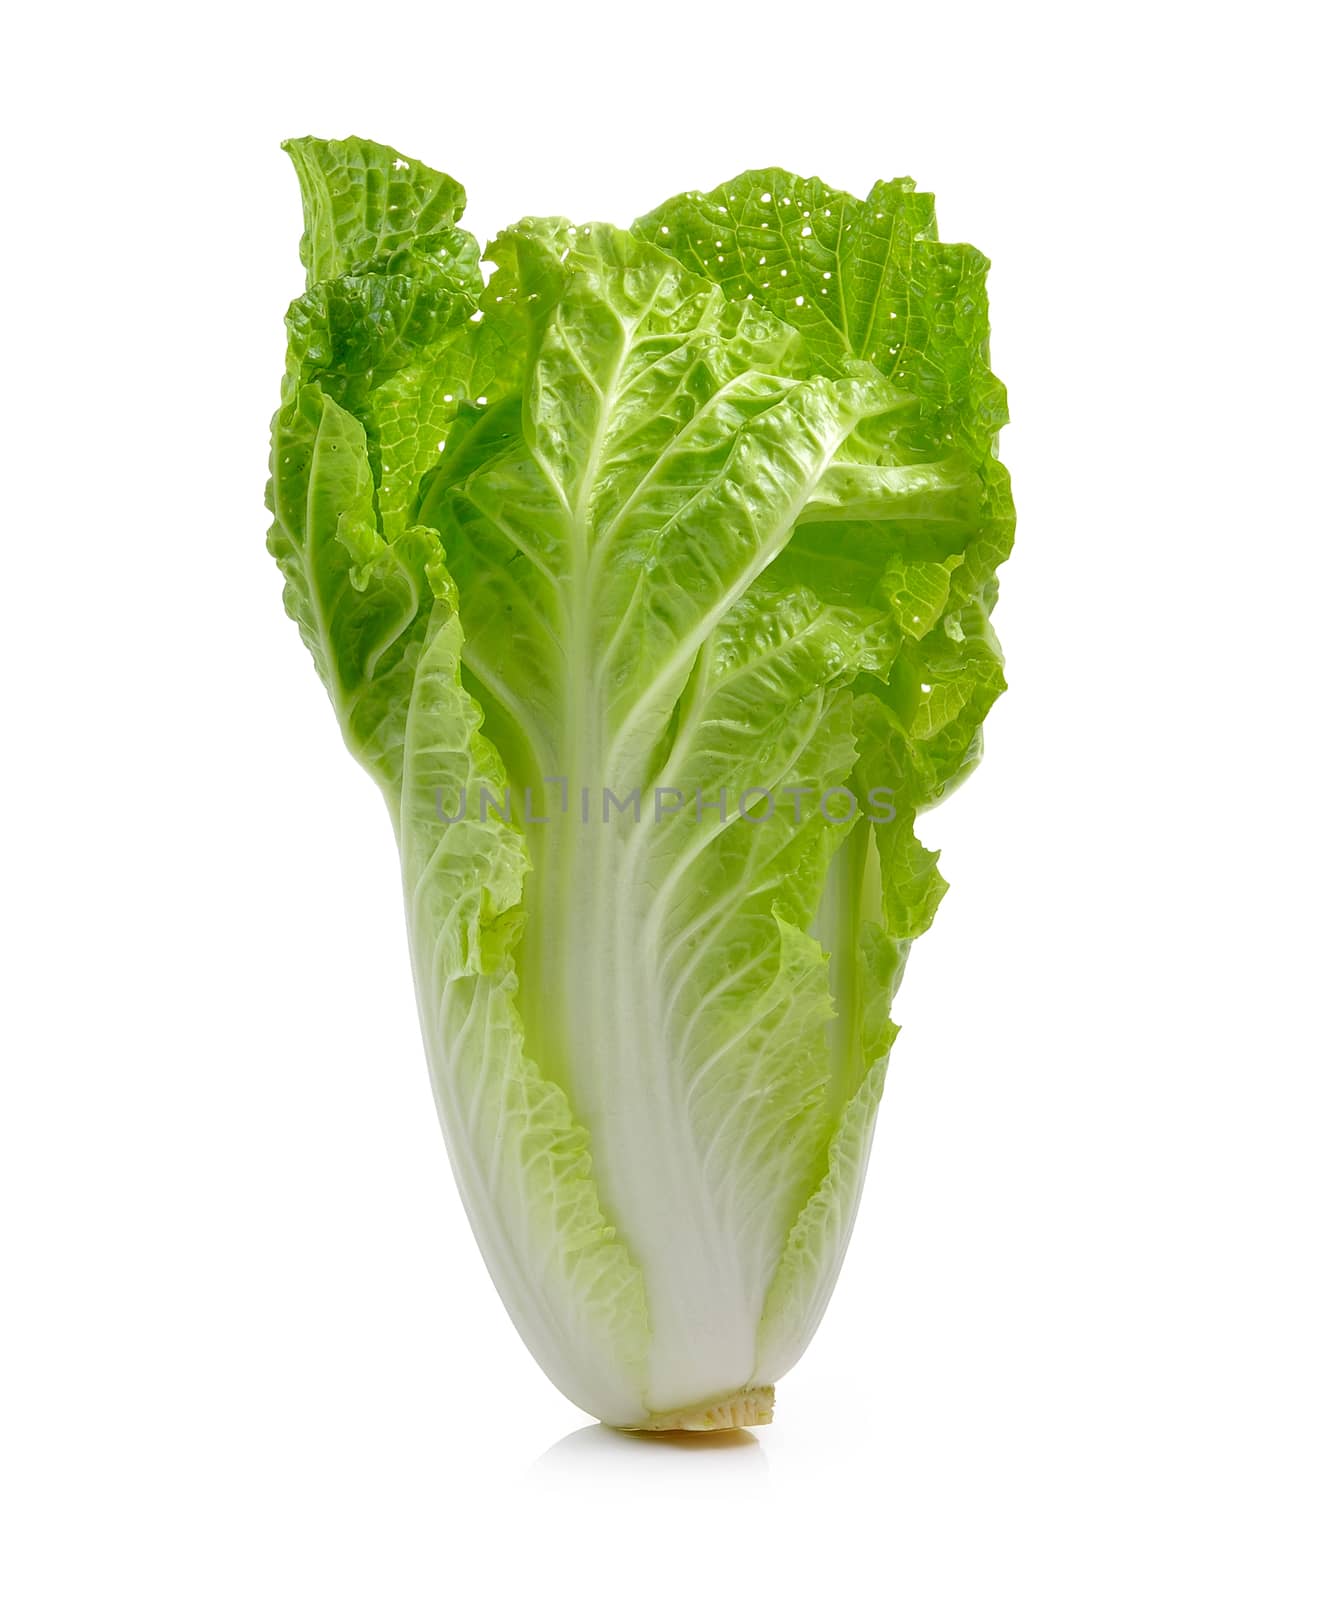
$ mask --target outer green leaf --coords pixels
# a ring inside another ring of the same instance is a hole
[[[438,560],[430,571],[439,596],[409,706],[400,839],[419,1001],[437,1103],[461,1190],[494,1278],[533,1353],[564,1392],[592,1413],[621,1425],[644,1421],[643,1370],[648,1344],[647,1306],[641,1274],[603,1212],[586,1135],[575,1119],[563,1090],[544,1076],[526,1053],[513,952],[523,923],[519,908],[529,856],[518,830],[492,815],[445,824],[436,813],[437,793],[502,789],[505,775],[496,754],[479,731],[482,713],[460,683],[461,634],[452,587]]]
[[[404,157],[390,147],[356,137],[341,141],[306,138],[288,140],[284,145],[298,172],[304,207],[304,234],[300,244],[300,258],[306,268],[309,288],[325,281],[363,272],[395,270],[401,251],[420,256],[438,253],[451,242],[452,231],[465,206],[465,191],[453,178]]]
[[[802,179],[776,168],[746,173],[706,195],[694,192],[675,197],[635,224],[635,230],[720,285],[732,300],[752,296],[799,329],[824,371],[842,371],[849,359],[863,359],[929,404],[933,413],[964,435],[986,441],[1006,422],[1004,389],[987,368],[986,259],[969,246],[939,244],[932,195],[916,193],[910,179],[877,184],[863,202],[813,179]]]
[[[406,256],[407,272],[352,275],[319,283],[293,303],[286,317],[289,336],[288,389],[316,380],[345,404],[363,396],[390,374],[415,362],[419,353],[442,341],[473,313],[481,286],[476,260],[476,241],[455,229],[442,262]]]
[[[743,174],[705,195],[695,191],[675,197],[636,223],[635,230],[713,280],[733,300],[763,304],[798,328],[817,370],[833,373],[849,370],[851,362],[865,360],[920,401],[907,442],[939,456],[953,444],[968,450],[977,512],[960,529],[961,564],[952,574],[951,601],[957,607],[975,600],[988,612],[995,600],[994,571],[1010,552],[1014,521],[1006,473],[995,457],[997,433],[1007,420],[1004,389],[988,367],[987,259],[968,245],[939,243],[933,201],[906,179],[877,184],[863,202],[813,179],[801,179],[776,168]],[[842,490],[831,513],[837,521],[850,515],[847,469],[840,468]]]
[[[308,386],[274,420],[268,504],[275,517],[267,542],[285,577],[285,602],[314,658],[350,748],[383,786],[393,807],[398,800],[404,726],[416,662],[432,601],[424,569],[439,547],[433,533],[418,529],[391,545],[381,537],[377,524],[367,443],[361,425],[315,386]]]

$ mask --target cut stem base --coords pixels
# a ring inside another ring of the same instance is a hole
[[[768,1424],[772,1422],[775,1395],[773,1385],[750,1387],[702,1404],[669,1412],[652,1414],[646,1421],[632,1425],[621,1431],[640,1432],[670,1432],[674,1431],[707,1432],[744,1428]]]

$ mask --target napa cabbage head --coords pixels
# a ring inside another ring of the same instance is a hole
[[[460,224],[465,194],[453,179],[366,139],[289,143],[302,188],[307,289],[288,310],[288,368],[272,432],[269,547],[350,749],[382,789],[399,845],[416,991],[435,1098],[462,1197],[494,1281],[545,1373],[580,1407],[614,1425],[713,1427],[768,1419],[774,1383],[798,1360],[826,1307],[852,1227],[893,1037],[892,1002],[912,940],[930,924],[945,887],[914,820],[969,773],[1003,670],[989,615],[1014,525],[1005,473],[995,455],[1004,391],[988,369],[984,257],[938,241],[931,199],[906,180],[878,184],[864,200],[771,168],[668,201],[627,229],[532,218],[507,229],[483,252]]]

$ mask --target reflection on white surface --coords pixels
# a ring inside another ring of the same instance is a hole
[[[769,1472],[768,1457],[753,1431],[740,1429],[711,1432],[627,1433],[596,1424],[579,1428],[562,1438],[532,1464],[529,1476],[563,1479],[601,1472],[626,1472],[633,1478],[669,1478],[680,1474],[691,1480],[706,1481],[715,1475],[725,1482],[766,1478]]]

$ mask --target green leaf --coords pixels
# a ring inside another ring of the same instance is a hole
[[[435,805],[438,794],[502,790],[506,778],[498,757],[480,731],[481,711],[460,683],[461,632],[452,585],[438,560],[430,572],[439,595],[409,705],[400,842],[420,1008],[436,1097],[467,1208],[486,1250],[487,1262],[506,1303],[520,1308],[520,1332],[545,1369],[569,1396],[604,1419],[627,1425],[644,1419],[641,1395],[649,1320],[642,1276],[603,1211],[588,1140],[561,1088],[546,1077],[527,1053],[514,957],[523,921],[520,905],[529,861],[523,837],[493,814],[443,823]]]
[[[299,177],[306,223],[302,252],[309,267],[309,290],[292,304],[285,319],[289,336],[284,402],[290,406],[303,386],[312,382],[360,421],[367,437],[383,536],[391,542],[411,525],[419,479],[434,461],[467,394],[474,365],[468,334],[483,292],[477,240],[454,225],[463,208],[463,191],[454,181],[384,147],[361,141],[296,140],[286,144]]]
[[[329,693],[348,746],[382,785],[393,808],[398,802],[404,728],[414,670],[433,601],[425,570],[440,548],[434,534],[418,528],[390,545],[379,535],[367,443],[361,425],[315,386],[307,386],[277,416],[273,424],[268,506],[275,515],[267,542],[285,577],[285,608],[296,621]]]
[[[316,284],[292,304],[286,318],[289,341],[288,388],[317,380],[343,404],[348,396],[363,397],[388,375],[415,362],[418,354],[446,339],[475,309],[482,282],[476,266],[476,241],[457,231],[453,236],[453,256],[439,264],[409,256],[407,273],[350,275]]]
[[[308,287],[348,275],[398,270],[400,253],[443,258],[465,206],[465,191],[453,178],[406,158],[388,146],[355,137],[341,141],[303,138],[290,140],[283,144],[298,172],[304,207],[304,232],[298,252],[307,272]]]
[[[803,179],[775,168],[746,173],[706,194],[692,192],[674,197],[635,224],[635,231],[718,284],[731,299],[754,298],[799,330],[824,372],[843,372],[851,359],[865,360],[921,400],[934,420],[933,438],[947,429],[984,444],[1006,421],[1004,389],[987,367],[986,258],[969,246],[939,244],[932,195],[917,193],[909,178],[876,184],[862,202],[813,178]]]

